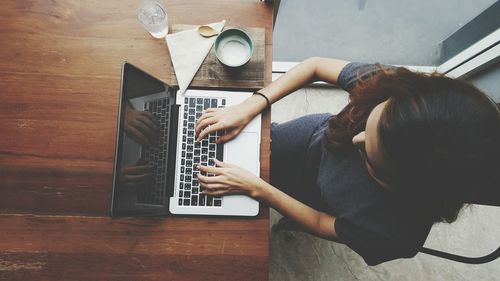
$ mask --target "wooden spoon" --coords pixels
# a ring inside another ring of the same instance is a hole
[[[207,38],[210,37],[218,35],[221,32],[219,32],[213,28],[207,25],[203,25],[198,27],[198,31],[200,35]]]

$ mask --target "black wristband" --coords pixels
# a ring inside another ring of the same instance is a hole
[[[271,104],[267,96],[266,96],[258,91],[256,91],[252,94],[255,95],[257,95],[261,96],[266,99],[267,104],[265,108],[265,109],[269,109],[271,106]]]

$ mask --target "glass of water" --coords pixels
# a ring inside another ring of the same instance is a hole
[[[148,30],[151,35],[156,38],[161,38],[165,37],[168,33],[168,17],[166,11],[160,3],[156,1],[152,0],[145,0],[139,9],[138,16],[139,21],[142,23],[146,30]]]

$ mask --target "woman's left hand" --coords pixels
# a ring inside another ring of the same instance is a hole
[[[216,176],[204,176],[198,173],[198,177],[200,184],[204,189],[204,193],[208,195],[244,194],[253,197],[258,197],[262,188],[266,185],[265,181],[246,170],[236,165],[222,162],[214,159],[216,167],[208,166],[199,166],[198,169],[203,172],[214,174]]]

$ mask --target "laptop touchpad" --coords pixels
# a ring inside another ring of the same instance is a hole
[[[260,149],[259,142],[259,133],[245,132],[241,132],[236,138],[225,144],[225,152],[224,156],[225,162],[235,164],[251,172],[256,175],[259,175],[260,168],[259,161]]]

